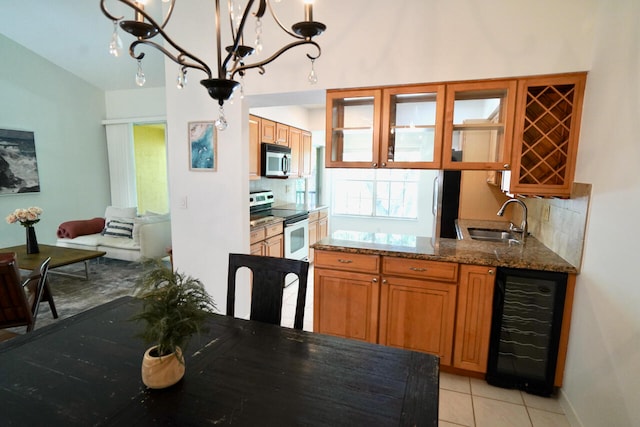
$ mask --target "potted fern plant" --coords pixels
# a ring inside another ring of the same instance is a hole
[[[176,383],[183,377],[185,370],[183,352],[192,335],[199,331],[208,313],[215,311],[215,303],[205,289],[200,280],[170,269],[159,261],[143,274],[136,287],[135,296],[143,300],[143,309],[132,320],[145,322],[145,326],[140,336],[146,343],[154,345],[144,353],[142,365],[142,381],[148,388],[166,388]]]

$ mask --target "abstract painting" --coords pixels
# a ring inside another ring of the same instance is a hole
[[[35,147],[34,132],[26,131],[0,129],[0,195],[26,193],[40,192],[40,187]]]
[[[189,132],[190,164],[190,170],[216,171],[217,162],[217,152],[216,129],[213,122],[188,122]]]

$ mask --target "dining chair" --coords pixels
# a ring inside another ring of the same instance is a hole
[[[50,258],[46,259],[23,280],[21,277],[15,253],[0,253],[0,328],[10,328],[20,326],[27,326],[26,332],[31,332],[34,328],[47,277]]]
[[[302,330],[303,326],[309,263],[305,261],[283,258],[231,253],[229,257],[227,306],[227,315],[233,316],[235,312],[236,279],[237,271],[244,266],[252,271],[251,290],[251,302],[250,319],[273,324],[280,325],[282,315],[283,295],[285,284],[285,278],[290,272],[298,276],[298,288],[294,324],[294,328]]]

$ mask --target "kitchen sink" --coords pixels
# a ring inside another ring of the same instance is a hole
[[[492,242],[500,242],[519,241],[514,233],[508,230],[493,229],[483,228],[468,228],[469,236],[474,240],[480,240]]]

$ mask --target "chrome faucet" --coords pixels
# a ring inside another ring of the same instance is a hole
[[[497,213],[498,216],[503,216],[506,208],[510,203],[515,203],[521,206],[523,210],[522,222],[520,228],[515,227],[513,223],[510,224],[510,229],[515,232],[519,232],[522,233],[522,242],[524,243],[527,232],[527,217],[528,213],[526,204],[520,200],[515,198],[511,198],[504,203]]]

